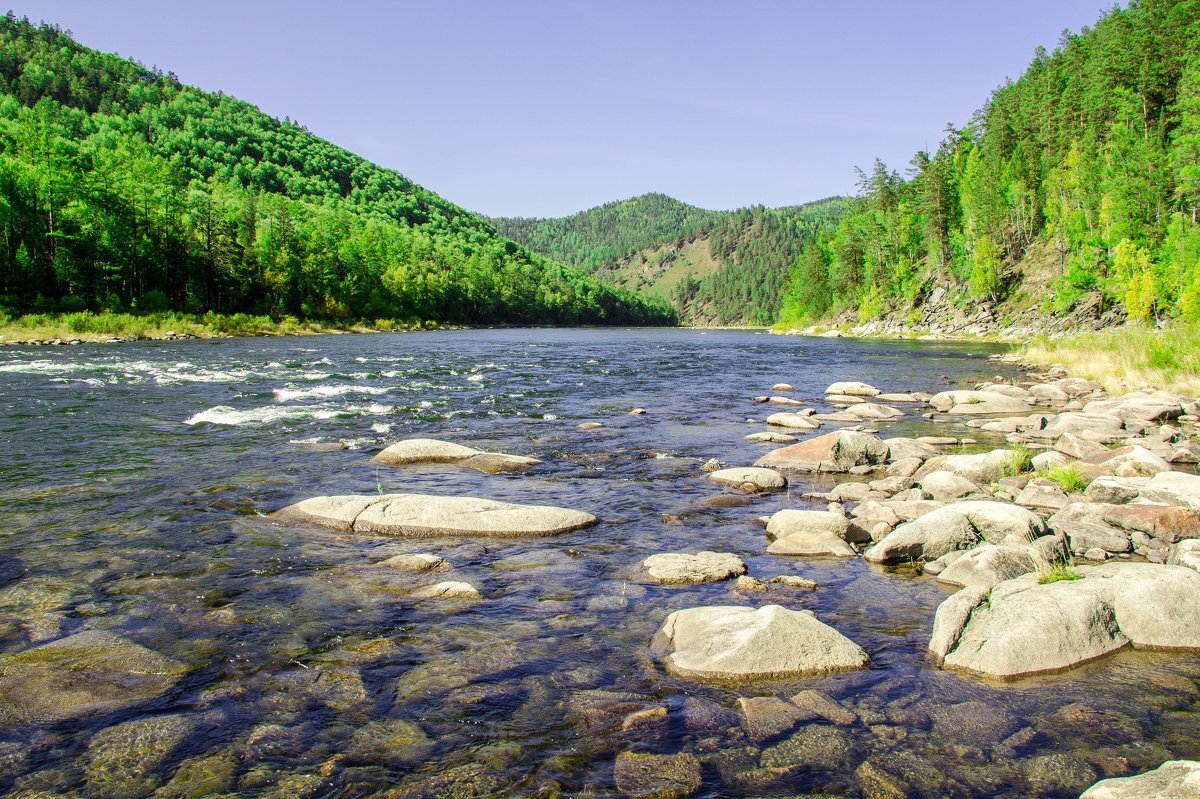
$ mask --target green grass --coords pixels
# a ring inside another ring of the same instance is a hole
[[[1082,579],[1082,575],[1074,569],[1072,563],[1060,562],[1055,562],[1047,566],[1039,571],[1039,584],[1046,584],[1064,581],[1072,581]]]
[[[1166,329],[1130,325],[1098,332],[1073,334],[1069,337],[1057,338],[1041,337],[1027,344],[1019,353],[1026,362],[1039,365],[1057,364],[1065,367],[1070,374],[1100,382],[1112,393],[1120,393],[1150,385],[1183,393],[1200,393],[1200,326],[1182,326]]]
[[[1005,476],[1010,477],[1015,476],[1033,471],[1032,460],[1035,454],[1030,449],[1023,447],[1018,447],[1011,450],[1011,459],[1005,466],[1003,472]]]
[[[12,316],[0,313],[0,341],[63,340],[103,341],[112,338],[135,339],[157,339],[166,337],[167,333],[205,338],[225,336],[280,335],[422,329],[437,327],[437,323],[416,321],[405,322],[387,319],[367,320],[301,320],[291,316],[278,317],[242,314],[185,314],[173,312],[138,314],[82,311],[71,313],[49,313]]]
[[[1086,489],[1090,482],[1078,469],[1073,463],[1054,467],[1045,473],[1045,477],[1059,485],[1066,493],[1081,493]]]

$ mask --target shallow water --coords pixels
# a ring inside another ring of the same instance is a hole
[[[187,769],[220,771],[210,792],[231,795],[353,796],[616,795],[612,762],[621,751],[695,754],[704,765],[700,796],[885,795],[873,770],[888,771],[911,797],[1074,797],[1095,779],[1153,768],[1166,759],[1200,757],[1199,664],[1193,655],[1126,652],[1066,675],[1001,685],[938,670],[923,656],[935,608],[948,592],[930,578],[848,562],[768,556],[759,516],[806,504],[794,490],[733,507],[705,503],[720,493],[698,470],[705,459],[747,464],[771,447],[741,440],[773,410],[748,400],[784,380],[817,405],[830,381],[860,378],[888,391],[935,390],[1004,372],[982,346],[786,338],[752,332],[510,330],[174,342],[0,351],[0,505],[7,523],[0,541],[0,652],[14,652],[85,629],[113,630],[190,666],[189,674],[162,698],[120,713],[47,725],[0,727],[0,789],[97,796],[97,731],[126,720],[179,715],[186,732],[136,783],[143,796]],[[669,611],[702,604],[770,604],[811,610],[869,651],[873,665],[858,673],[741,688],[704,686],[667,676],[647,654],[647,642]],[[584,509],[604,520],[597,527],[542,540],[398,540],[277,526],[261,515],[308,496],[381,491],[471,495]],[[736,552],[758,578],[794,573],[817,581],[819,590],[737,595],[729,583],[675,589],[638,583],[635,565],[648,554],[701,549]],[[544,459],[544,465],[521,476],[488,476],[446,465],[399,469],[374,466],[370,454],[398,438],[436,437]],[[792,694],[817,688],[856,712],[852,725],[809,724],[758,745],[749,742],[734,716],[738,696]],[[378,573],[369,565],[399,552],[443,554],[456,569],[436,577]],[[487,597],[479,603],[416,600],[407,593],[436,579],[468,579]],[[886,435],[933,433],[934,427],[910,411]],[[666,718],[621,731],[626,713],[665,706]],[[805,767],[769,771],[806,741]],[[576,430],[582,421],[604,422],[600,430]]]

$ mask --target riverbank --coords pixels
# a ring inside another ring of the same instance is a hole
[[[173,312],[139,314],[85,312],[12,315],[0,314],[0,345],[36,345],[139,340],[167,340],[183,338],[218,338],[251,336],[310,335],[342,333],[396,332],[442,328],[437,322],[407,322],[389,319],[363,320],[303,320],[291,316],[277,317],[243,314],[188,314]]]

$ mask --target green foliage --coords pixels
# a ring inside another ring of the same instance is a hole
[[[1071,566],[1071,564],[1059,561],[1050,564],[1039,570],[1039,584],[1045,584],[1063,581],[1072,581],[1082,579],[1082,575]]]
[[[882,297],[890,309],[911,309],[934,284],[982,301],[1000,301],[1028,249],[1037,241],[1058,256],[1059,274],[1052,284],[1047,310],[1065,312],[1087,293],[1097,292],[1138,321],[1178,317],[1200,321],[1200,0],[1144,0],[1110,10],[1093,28],[1065,34],[1052,54],[1041,49],[1023,76],[995,91],[979,115],[963,128],[950,128],[935,153],[917,153],[904,180],[878,161],[869,174],[860,172],[859,191],[828,242],[826,271],[833,296],[875,303]],[[816,319],[842,308],[801,284],[812,271],[795,271],[784,307],[795,318]]]
[[[1003,470],[1004,476],[1016,476],[1029,472],[1033,470],[1032,461],[1034,454],[1030,449],[1023,447],[1017,447],[1010,451],[1010,459],[1005,465]]]
[[[82,47],[53,25],[36,26],[11,16],[0,19],[0,226],[7,246],[0,248],[0,305],[19,310],[174,310],[343,319],[379,317],[463,322],[643,324],[672,322],[673,314],[665,304],[639,298],[500,238],[488,223],[404,178],[312,135],[299,124],[270,118],[245,102],[182,85],[174,78],[130,61]]]
[[[757,206],[726,213],[699,209],[660,194],[649,194],[629,200],[611,203],[567,217],[548,219],[499,218],[491,220],[500,232],[546,256],[591,269],[610,268],[640,252],[656,246],[707,236],[710,257],[718,268],[710,275],[680,279],[671,294],[672,304],[685,320],[693,323],[769,325],[776,320],[787,299],[785,293],[806,242],[835,223],[846,202],[834,197],[800,206],[773,209]]]
[[[1086,489],[1090,482],[1078,469],[1074,464],[1067,464],[1051,468],[1046,474],[1046,478],[1054,482],[1067,493],[1081,493]]]

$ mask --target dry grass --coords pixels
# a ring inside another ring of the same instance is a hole
[[[1101,383],[1110,394],[1118,394],[1150,386],[1190,395],[1200,394],[1200,327],[1181,327],[1164,330],[1133,326],[1128,326],[1092,333],[1085,333],[1059,338],[1043,337],[1033,340],[1018,352],[1025,362],[1036,365],[1062,365],[1073,376],[1085,378]]]

